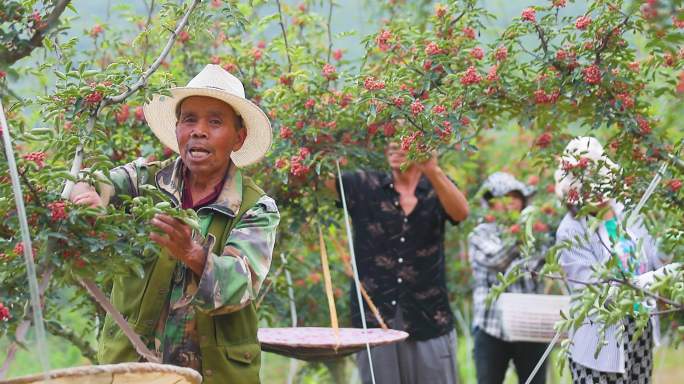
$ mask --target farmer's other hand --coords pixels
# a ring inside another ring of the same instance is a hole
[[[160,230],[161,233],[150,233],[150,239],[166,250],[173,257],[187,265],[196,275],[201,276],[203,271],[206,258],[206,254],[204,249],[200,244],[193,240],[192,229],[181,221],[164,214],[156,214],[150,223]]]
[[[437,156],[435,152],[433,152],[430,157],[430,158],[422,162],[415,163],[422,173],[428,176],[436,172],[440,169],[439,166]]]
[[[72,189],[69,199],[74,203],[80,205],[84,205],[95,208],[98,207],[104,207],[104,204],[100,196],[96,191],[94,187],[86,183],[76,183]]]

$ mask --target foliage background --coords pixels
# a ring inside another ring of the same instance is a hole
[[[381,74],[372,64],[377,57],[364,61],[364,40],[372,45],[375,35],[390,16],[410,15],[419,26],[434,13],[434,4],[428,1],[379,3],[361,0],[340,2],[335,8],[330,27],[334,49],[343,49],[342,60],[330,60],[342,80],[332,82],[319,72],[330,53],[325,37],[328,1],[306,1],[305,11],[287,2],[282,2],[292,46],[302,47],[292,51],[295,86],[289,90],[280,77],[287,74],[279,26],[274,2],[252,1],[258,12],[251,14],[248,6],[236,7],[246,13],[249,28],[242,33],[229,17],[220,18],[211,7],[195,16],[186,41],[176,45],[163,71],[154,76],[148,93],[173,81],[182,85],[207,62],[217,57],[221,64],[238,66],[243,72],[248,94],[263,96],[266,105],[289,105],[291,109],[273,110],[276,135],[285,125],[291,128],[307,118],[306,128],[294,131],[294,141],[280,140],[267,164],[276,165],[279,158],[291,163],[305,145],[320,154],[302,178],[274,167],[262,181],[284,209],[282,233],[274,261],[270,293],[264,297],[261,314],[265,325],[286,324],[289,318],[285,283],[278,255],[286,256],[293,274],[300,325],[326,325],[328,321],[320,274],[315,227],[321,224],[325,229],[331,256],[338,310],[345,325],[348,286],[344,272],[344,237],[340,227],[340,213],[327,198],[318,196],[314,173],[329,174],[333,169],[331,159],[346,154],[349,170],[358,165],[381,165],[378,155],[367,162],[365,155],[383,143],[379,136],[366,140],[366,105],[343,107],[339,103],[315,104],[310,116],[299,116],[308,101],[322,102],[333,95],[341,100],[347,92],[367,102],[358,86],[367,75]],[[145,4],[109,0],[106,5],[81,0],[73,3],[79,14],[67,11],[70,26],[60,38],[63,56],[59,58],[58,50],[39,50],[8,69],[3,85],[3,97],[20,101],[10,112],[11,123],[28,136],[18,136],[23,154],[42,149],[49,151],[47,170],[37,174],[36,184],[44,186],[47,201],[55,200],[60,180],[53,176],[70,160],[74,133],[69,127],[83,128],[87,115],[78,116],[72,121],[59,112],[69,108],[69,98],[87,96],[77,87],[54,88],[57,78],[53,71],[69,60],[86,62],[95,73],[81,72],[79,87],[90,81],[130,82],[141,61],[148,63],[156,56],[166,28],[178,14],[169,6],[159,20],[154,16],[151,33],[140,35],[133,46],[127,42],[140,31],[135,26],[146,23]],[[552,154],[565,144],[559,137],[546,152],[530,156],[528,149],[534,145],[539,129],[515,119],[496,121],[493,129],[484,130],[472,143],[479,151],[449,151],[441,158],[444,169],[473,197],[482,181],[491,170],[508,169],[522,179],[538,176],[540,192],[551,182],[548,165],[554,162]],[[140,94],[127,101],[128,113],[116,106],[104,111],[97,127],[103,134],[91,142],[91,157],[85,163],[100,170],[139,156],[169,156],[149,138],[144,123],[134,114],[146,95]],[[83,294],[63,287],[71,273],[62,274],[47,313],[93,342],[99,317]],[[482,215],[477,211],[470,220],[450,229],[448,241],[451,300],[467,325],[469,313],[469,274],[464,247],[464,237]],[[487,47],[530,5],[549,5],[547,1],[525,2],[481,1],[476,5],[498,16],[494,19],[483,18],[476,45]],[[666,92],[643,103],[652,116],[659,117],[658,134],[674,144],[683,136],[676,119],[680,109],[678,98]],[[54,366],[67,366],[84,362],[75,348],[53,337],[50,344],[59,352],[51,351]],[[312,140],[323,127],[315,124],[326,119],[350,130],[351,138],[340,132],[329,143]],[[662,55],[662,47],[654,46],[643,36],[627,35],[627,39],[641,58],[655,51]],[[330,380],[328,370],[320,366],[305,367],[302,380]],[[49,146],[44,149],[29,128],[55,125],[56,133],[48,134]],[[471,381],[473,373],[467,358],[467,337],[461,332],[462,374]],[[91,225],[74,211],[70,211],[71,234]],[[577,15],[585,10],[587,2],[577,1],[560,10],[560,15]],[[55,230],[47,207],[36,207],[44,228]],[[586,133],[587,126],[572,122],[570,127],[561,127],[564,135]],[[100,250],[112,238],[69,246]],[[552,205],[560,211],[559,203],[546,193],[540,193],[537,203]],[[35,366],[20,361],[10,375],[34,371]],[[674,87],[675,70],[663,69],[671,74],[657,78],[665,86]],[[121,68],[97,74],[119,56],[124,59]],[[94,267],[105,261],[104,254],[84,259]],[[611,126],[597,133],[606,140],[616,133]],[[93,267],[82,273],[96,275],[104,285],[107,281]],[[534,36],[521,37],[522,45],[535,46]],[[551,117],[554,110],[536,110],[541,119]],[[229,38],[214,45],[219,31],[225,31]],[[42,99],[34,95],[56,95],[61,101]],[[293,25],[298,18],[306,26],[299,31]],[[72,268],[78,263],[72,260],[58,262]],[[103,32],[93,34],[94,25],[103,25]],[[334,144],[341,141],[348,144],[343,151]],[[213,26],[213,35],[206,32],[209,19]],[[329,90],[339,84],[341,96]],[[14,246],[14,240],[5,239],[8,250]],[[122,270],[137,268],[122,262]],[[101,92],[119,93],[105,86]],[[116,220],[101,225],[111,229]],[[266,365],[265,374],[276,371]],[[141,225],[129,229],[141,232]],[[22,164],[32,168],[31,160]],[[474,197],[471,206],[479,205]]]

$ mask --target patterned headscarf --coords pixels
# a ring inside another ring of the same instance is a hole
[[[501,197],[506,195],[511,192],[516,191],[520,192],[525,201],[525,206],[527,203],[527,199],[535,193],[536,191],[535,187],[527,185],[524,183],[518,180],[511,174],[504,172],[495,172],[488,177],[483,184],[480,190],[481,195],[483,199],[483,206],[486,206],[488,200],[495,197]]]
[[[597,188],[601,185],[605,185],[610,184],[613,180],[613,173],[620,167],[609,159],[604,152],[603,147],[597,139],[593,137],[588,136],[584,137],[578,137],[570,141],[566,147],[560,160],[558,168],[555,172],[554,176],[555,180],[555,192],[559,199],[565,201],[571,189],[579,190],[582,186],[582,182],[574,175],[563,167],[575,167],[583,158],[599,166],[598,172],[597,176],[598,180],[592,181],[592,186]]]

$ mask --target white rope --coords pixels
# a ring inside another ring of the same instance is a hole
[[[557,331],[552,340],[546,349],[544,353],[527,379],[525,384],[530,384],[547,358],[553,348],[561,335],[561,331]]]
[[[665,172],[669,164],[664,163],[659,169],[654,177],[650,183],[644,194],[638,203],[632,211],[629,216],[627,222],[627,227],[631,226],[636,220],[639,214],[643,207],[655,191]]]
[[[285,267],[284,270],[285,275],[288,289],[288,298],[290,306],[290,310],[292,327],[297,327],[298,320],[297,319],[297,312],[294,297],[294,290],[292,284],[292,280],[290,271]],[[296,375],[298,367],[298,360],[290,357],[290,362],[287,379],[287,383],[292,384]],[[281,252],[280,257],[284,266],[288,263],[283,253]]]
[[[359,278],[354,249],[353,245],[351,228],[347,210],[346,199],[341,173],[339,165],[339,161],[336,161],[337,170],[340,189],[340,197],[342,201],[348,243],[350,251],[353,273],[359,309],[361,315],[362,325],[364,330],[367,330],[367,325],[366,321],[364,304],[360,288],[361,284]],[[372,357],[370,349],[370,345],[366,340],[366,349],[368,356],[371,378],[373,384],[375,384],[375,380]]]
[[[47,357],[48,352],[47,348],[46,335],[40,301],[40,297],[32,249],[32,245],[19,177],[9,130],[2,104],[0,101],[0,126],[2,133],[6,156],[16,205],[24,251],[24,257],[26,266],[33,314],[39,360],[43,368],[45,380],[49,383],[48,371],[50,370],[49,361]]]

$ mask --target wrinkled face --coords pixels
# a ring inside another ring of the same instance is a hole
[[[401,146],[397,143],[390,143],[386,148],[385,152],[389,165],[392,170],[400,170],[401,165],[406,161],[407,157],[407,152],[401,149]]]
[[[492,198],[489,202],[489,207],[493,210],[499,212],[512,212],[516,211],[518,212],[522,211],[524,204],[524,200],[523,195],[516,191],[512,191],[502,197],[496,198]]]
[[[224,174],[230,162],[230,156],[232,152],[240,149],[246,137],[246,130],[240,126],[240,119],[229,105],[217,99],[201,96],[191,96],[182,101],[178,120],[176,126],[176,133],[181,159],[193,174],[200,176],[211,176],[217,173]]]

